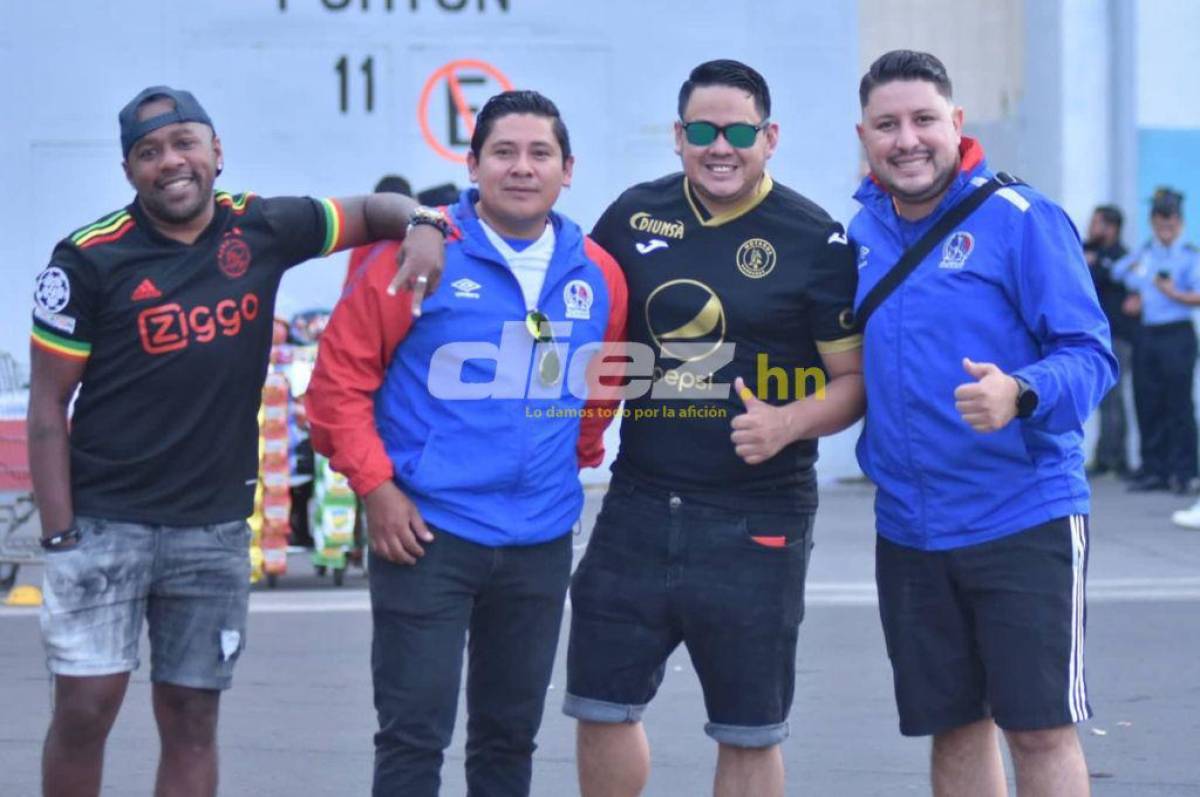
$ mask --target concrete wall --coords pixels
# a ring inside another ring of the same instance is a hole
[[[109,0],[103,3],[5,3],[0,18],[0,106],[7,110],[0,124],[0,218],[0,273],[9,289],[0,293],[0,348],[27,363],[30,291],[56,240],[132,199],[122,175],[115,114],[142,87],[161,82],[193,90],[207,108],[223,140],[227,167],[217,184],[228,191],[338,195],[367,192],[383,172],[403,173],[418,189],[442,182],[466,183],[466,166],[438,153],[433,142],[461,157],[469,133],[438,70],[450,63],[467,104],[477,107],[507,81],[517,88],[536,88],[556,100],[568,125],[577,159],[575,182],[559,206],[587,229],[623,187],[680,168],[670,138],[678,88],[694,64],[716,57],[740,58],[762,71],[771,85],[782,144],[771,165],[774,176],[846,219],[858,173],[857,145],[851,129],[857,116],[858,32],[855,2],[824,4],[769,0],[744,5],[723,0],[571,0],[205,0]],[[279,311],[334,304],[344,270],[344,254],[294,269],[283,281]],[[827,446],[824,474],[855,472],[849,440]]]
[[[576,182],[560,206],[587,227],[623,187],[679,167],[670,139],[677,88],[695,62],[716,57],[739,57],[760,68],[771,82],[784,138],[773,168],[775,175],[843,215],[856,177],[855,143],[849,133],[855,105],[846,88],[856,79],[857,35],[853,4],[820,5],[771,0],[747,8],[721,0],[651,3],[617,0],[560,3],[549,0],[213,0],[209,2],[113,0],[100,4],[6,4],[0,34],[0,66],[11,79],[0,82],[0,101],[6,109],[0,141],[0,213],[7,233],[0,237],[0,267],[14,289],[0,297],[0,347],[26,359],[28,292],[21,289],[44,264],[55,240],[130,200],[131,192],[121,176],[115,119],[118,108],[144,85],[162,82],[191,88],[206,105],[224,142],[228,167],[218,184],[229,190],[340,195],[367,191],[386,170],[405,174],[417,188],[445,181],[466,182],[465,167],[436,154],[421,131],[417,109],[424,85],[441,65],[465,59],[486,60],[518,87],[538,88],[558,102],[568,123],[578,158]],[[303,267],[284,284],[288,300],[296,305],[327,304],[335,299],[340,261]],[[450,147],[452,122],[444,80],[431,91],[426,115],[434,138]],[[456,71],[469,104],[479,105],[500,85],[483,70],[466,66]],[[342,113],[339,60],[345,56],[348,109]],[[373,110],[366,111],[366,59],[371,59]]]
[[[770,0],[744,5],[721,0],[572,0],[212,0],[208,2],[113,0],[106,3],[7,3],[0,14],[0,71],[13,78],[0,83],[0,182],[0,231],[0,348],[27,363],[29,289],[56,239],[131,199],[120,173],[116,110],[142,86],[161,81],[193,89],[207,106],[224,141],[229,166],[219,185],[229,190],[337,195],[364,192],[386,171],[403,173],[419,188],[446,181],[465,182],[465,167],[436,153],[430,139],[459,155],[466,128],[448,101],[446,81],[433,80],[423,114],[418,111],[423,91],[441,66],[467,59],[485,61],[515,86],[541,89],[561,105],[578,158],[576,183],[560,205],[586,227],[625,185],[678,168],[669,137],[677,87],[693,64],[712,57],[738,57],[761,69],[771,84],[783,137],[772,173],[846,220],[856,209],[850,197],[863,163],[851,129],[858,116],[856,84],[871,60],[887,49],[906,47],[934,51],[948,64],[970,133],[981,138],[993,166],[1017,173],[1061,203],[1081,226],[1097,202],[1115,201],[1128,210],[1132,242],[1144,235],[1147,199],[1156,184],[1171,183],[1187,192],[1189,216],[1200,200],[1200,84],[1190,78],[1200,60],[1200,4],[1189,0],[864,0],[824,4]],[[334,302],[345,256],[292,271],[280,293],[283,312]],[[477,106],[501,85],[485,69],[467,63],[454,70],[468,104]],[[822,476],[854,474],[851,431],[823,445]],[[373,107],[365,108],[369,75]]]
[[[1200,86],[1194,78],[1200,59],[1200,41],[1195,34],[1200,28],[1200,4],[1186,0],[1137,0],[1136,5],[1136,77],[1137,168],[1136,199],[1132,241],[1148,238],[1149,198],[1158,185],[1171,185],[1185,192],[1184,218],[1192,220],[1184,236],[1196,242],[1200,227],[1194,220],[1200,217]]]

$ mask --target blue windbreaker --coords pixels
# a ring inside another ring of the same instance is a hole
[[[478,192],[470,188],[449,213],[455,232],[447,242],[445,268],[439,289],[423,301],[421,316],[411,319],[408,298],[385,295],[394,270],[396,244],[383,250],[350,282],[323,335],[307,401],[315,449],[330,456],[333,467],[346,475],[361,496],[391,478],[411,498],[425,520],[453,534],[490,547],[541,543],[567,533],[579,516],[584,500],[577,467],[598,464],[603,456],[601,436],[611,417],[597,400],[588,398],[584,371],[603,342],[623,339],[628,294],[617,263],[567,218],[551,213],[556,240],[536,308],[554,324],[555,347],[564,378],[547,386],[539,377],[540,354],[523,322],[528,309],[516,276],[485,235],[474,208]]]
[[[925,550],[951,549],[988,541],[1067,515],[1088,513],[1090,495],[1083,468],[1082,425],[1117,378],[1108,325],[1099,305],[1075,228],[1062,209],[1026,185],[1002,188],[945,238],[869,319],[863,346],[868,408],[857,451],[861,468],[876,485],[877,532],[894,543]],[[963,139],[962,170],[935,211],[916,223],[898,217],[889,195],[869,176],[854,195],[863,206],[848,231],[858,252],[859,277],[856,307],[909,247],[945,213],[991,176],[977,142]],[[963,369],[964,356],[978,363],[989,362],[1028,383],[1040,398],[1035,414],[990,434],[975,432],[956,411],[954,389],[973,380]]]

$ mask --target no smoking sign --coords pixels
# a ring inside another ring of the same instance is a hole
[[[432,73],[423,86],[418,105],[418,117],[423,139],[439,156],[457,163],[465,163],[470,140],[475,124],[475,114],[487,98],[497,93],[514,89],[510,80],[496,67],[482,60],[462,59],[447,63]]]

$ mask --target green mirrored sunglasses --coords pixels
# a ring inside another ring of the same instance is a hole
[[[545,314],[535,309],[530,311],[525,318],[525,327],[532,337],[540,346],[541,352],[538,358],[538,377],[541,384],[548,386],[556,384],[561,379],[562,367],[561,360],[554,342],[550,320]]]
[[[755,142],[758,132],[766,128],[769,123],[768,119],[757,125],[741,122],[721,126],[705,121],[681,122],[687,142],[694,146],[708,146],[715,142],[719,134],[723,135],[728,143],[735,148],[743,149],[751,147]]]

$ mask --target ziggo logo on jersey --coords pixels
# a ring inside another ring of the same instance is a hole
[[[185,311],[178,303],[169,303],[145,309],[137,316],[137,325],[142,347],[148,354],[157,355],[186,348],[193,340],[199,343],[208,343],[215,339],[218,333],[227,337],[233,337],[239,334],[244,322],[251,322],[257,317],[260,306],[259,298],[252,292],[243,295],[240,300],[228,299],[219,300],[213,308],[200,304]]]

